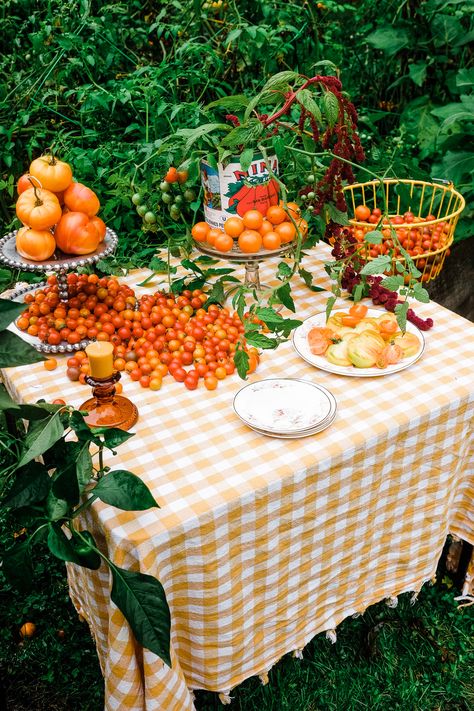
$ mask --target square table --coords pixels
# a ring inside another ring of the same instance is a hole
[[[246,427],[232,411],[233,396],[243,384],[235,374],[220,383],[216,391],[188,390],[167,376],[160,391],[145,390],[124,376],[124,394],[137,404],[140,416],[132,437],[106,462],[113,468],[128,468],[143,479],[162,508],[140,512],[122,512],[97,500],[87,512],[87,521],[98,542],[117,565],[156,576],[164,586],[171,611],[171,669],[136,643],[122,614],[109,599],[109,570],[103,566],[96,572],[69,565],[70,594],[77,609],[87,620],[95,639],[105,682],[106,710],[188,711],[193,708],[192,688],[218,691],[225,704],[232,688],[254,674],[265,675],[284,653],[298,652],[319,632],[334,630],[342,620],[376,602],[409,591],[418,591],[432,577],[449,531],[474,544],[474,476],[472,434],[474,387],[474,325],[433,302],[415,306],[418,315],[434,318],[434,327],[425,333],[426,349],[419,362],[397,373],[371,378],[345,377],[314,368],[297,356],[290,341],[265,354],[250,381],[271,377],[299,377],[325,386],[337,398],[337,418],[327,430],[303,439],[269,439]],[[23,403],[60,396],[77,407],[90,395],[84,387],[67,379],[63,361],[53,374],[39,364],[2,371],[10,394]],[[328,292],[312,293],[297,276],[293,289],[298,319],[324,311]],[[327,245],[318,245],[304,261],[318,285],[331,288],[322,264],[330,258]],[[150,273],[146,270],[130,273],[123,281],[134,287]],[[276,261],[261,266],[262,278],[271,283]],[[136,293],[161,288],[159,276]]]

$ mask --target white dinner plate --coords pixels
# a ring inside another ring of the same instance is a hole
[[[324,356],[315,355],[311,352],[307,338],[309,332],[314,326],[325,327],[326,323],[326,313],[320,313],[306,319],[302,324],[293,331],[292,338],[293,347],[302,358],[312,365],[322,370],[335,374],[354,377],[374,377],[388,375],[405,369],[417,361],[423,353],[425,348],[425,340],[422,332],[411,322],[407,322],[406,331],[416,335],[421,343],[417,353],[383,369],[374,367],[368,368],[360,368],[353,366],[341,366],[330,363]],[[387,312],[375,309],[369,309],[366,317],[375,318]]]
[[[234,411],[245,424],[259,432],[271,436],[308,436],[331,422],[335,415],[336,403],[334,396],[321,386],[306,380],[287,378],[271,378],[251,383],[240,389],[234,398],[233,405]]]

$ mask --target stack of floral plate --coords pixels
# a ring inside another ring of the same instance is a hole
[[[246,425],[263,435],[281,438],[298,438],[313,435],[323,430],[331,424],[335,417],[337,407],[335,397],[325,388],[310,381],[290,378],[276,378],[257,381],[245,386],[236,394],[233,404],[234,411]]]

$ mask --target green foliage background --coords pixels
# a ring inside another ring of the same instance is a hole
[[[2,4],[0,60],[0,212],[5,228],[13,226],[14,184],[32,159],[52,145],[59,155],[73,164],[75,177],[99,192],[104,220],[122,236],[121,251],[130,253],[129,242],[145,247],[164,238],[143,231],[143,223],[130,200],[133,191],[149,191],[153,180],[160,180],[166,171],[168,155],[152,158],[165,136],[179,128],[199,126],[203,105],[227,94],[253,93],[272,74],[290,68],[310,75],[332,71],[326,62],[334,63],[360,114],[360,127],[369,165],[383,171],[387,156],[395,149],[394,169],[399,177],[451,179],[471,203],[468,213],[472,212],[473,135],[473,0],[432,0],[400,3],[393,0],[340,2],[284,2],[280,0],[252,0],[205,2],[198,0],[168,0],[164,2],[107,2],[86,0],[5,0]],[[457,229],[457,240],[470,235],[466,218]],[[302,187],[296,176],[290,190]]]
[[[208,2],[185,0],[109,2],[82,0],[3,0],[0,9],[0,213],[3,233],[14,227],[15,182],[34,158],[52,145],[60,156],[73,164],[75,177],[98,192],[103,206],[101,216],[121,236],[119,255],[150,255],[150,248],[163,240],[163,234],[146,231],[130,197],[137,191],[148,193],[167,171],[169,155],[153,156],[166,136],[178,129],[200,125],[203,105],[227,94],[253,93],[274,73],[290,69],[310,75],[332,71],[327,62],[334,63],[359,112],[362,141],[368,156],[367,165],[383,172],[385,157],[395,151],[394,167],[399,177],[451,179],[469,202],[465,217],[458,226],[456,240],[471,236],[468,217],[473,215],[473,52],[473,0],[430,0],[404,3],[397,0],[312,1],[252,0]],[[472,621],[456,612],[450,590],[424,592],[420,609],[405,603],[396,612],[377,606],[360,621],[346,621],[341,628],[342,642],[331,649],[322,637],[314,641],[303,662],[288,659],[270,675],[271,684],[263,689],[252,679],[238,690],[234,708],[317,710],[363,708],[469,709],[474,702],[474,692],[468,669],[472,656]],[[92,643],[85,627],[78,624],[68,600],[62,566],[46,557],[38,562],[42,578],[35,592],[27,596],[12,592],[1,578],[0,680],[14,690],[15,708],[101,708],[101,679]],[[363,655],[370,629],[385,620],[378,634],[382,655]],[[17,630],[27,618],[38,623],[38,637],[21,645]],[[18,526],[4,517],[0,522],[2,544],[10,544]],[[198,697],[198,709],[215,709],[219,704],[208,693]],[[8,435],[0,453],[0,472],[8,458]],[[11,278],[7,270],[0,270],[0,286]],[[302,177],[296,176],[289,190],[301,187]],[[169,228],[176,232],[180,227],[169,218]],[[57,637],[58,628],[65,629],[66,640]]]

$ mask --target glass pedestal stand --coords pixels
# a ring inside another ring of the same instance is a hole
[[[93,253],[78,256],[62,254],[58,249],[50,259],[38,263],[23,257],[16,251],[16,231],[7,234],[0,241],[0,262],[11,268],[45,274],[50,273],[56,274],[60,301],[65,302],[69,299],[67,276],[68,272],[77,268],[93,264],[114,252],[118,242],[118,235],[107,227],[105,238]],[[30,336],[21,331],[17,331],[19,335],[33,345],[38,351],[49,354],[70,352],[83,349],[90,341],[86,338],[77,344],[62,343],[54,346],[39,342],[37,338]],[[36,290],[45,285],[43,283],[18,289],[11,295],[10,299],[19,301],[25,293]]]
[[[205,243],[195,242],[194,244],[199,251],[209,256],[232,263],[244,265],[245,271],[243,286],[247,288],[250,293],[254,291],[258,294],[270,290],[271,287],[260,282],[259,264],[271,258],[276,257],[289,256],[293,249],[293,243],[288,243],[275,250],[262,250],[252,254],[241,252],[236,245],[228,252],[224,253],[214,249],[212,246]],[[229,288],[225,294],[226,298],[230,296],[242,286],[242,284],[234,284]]]

